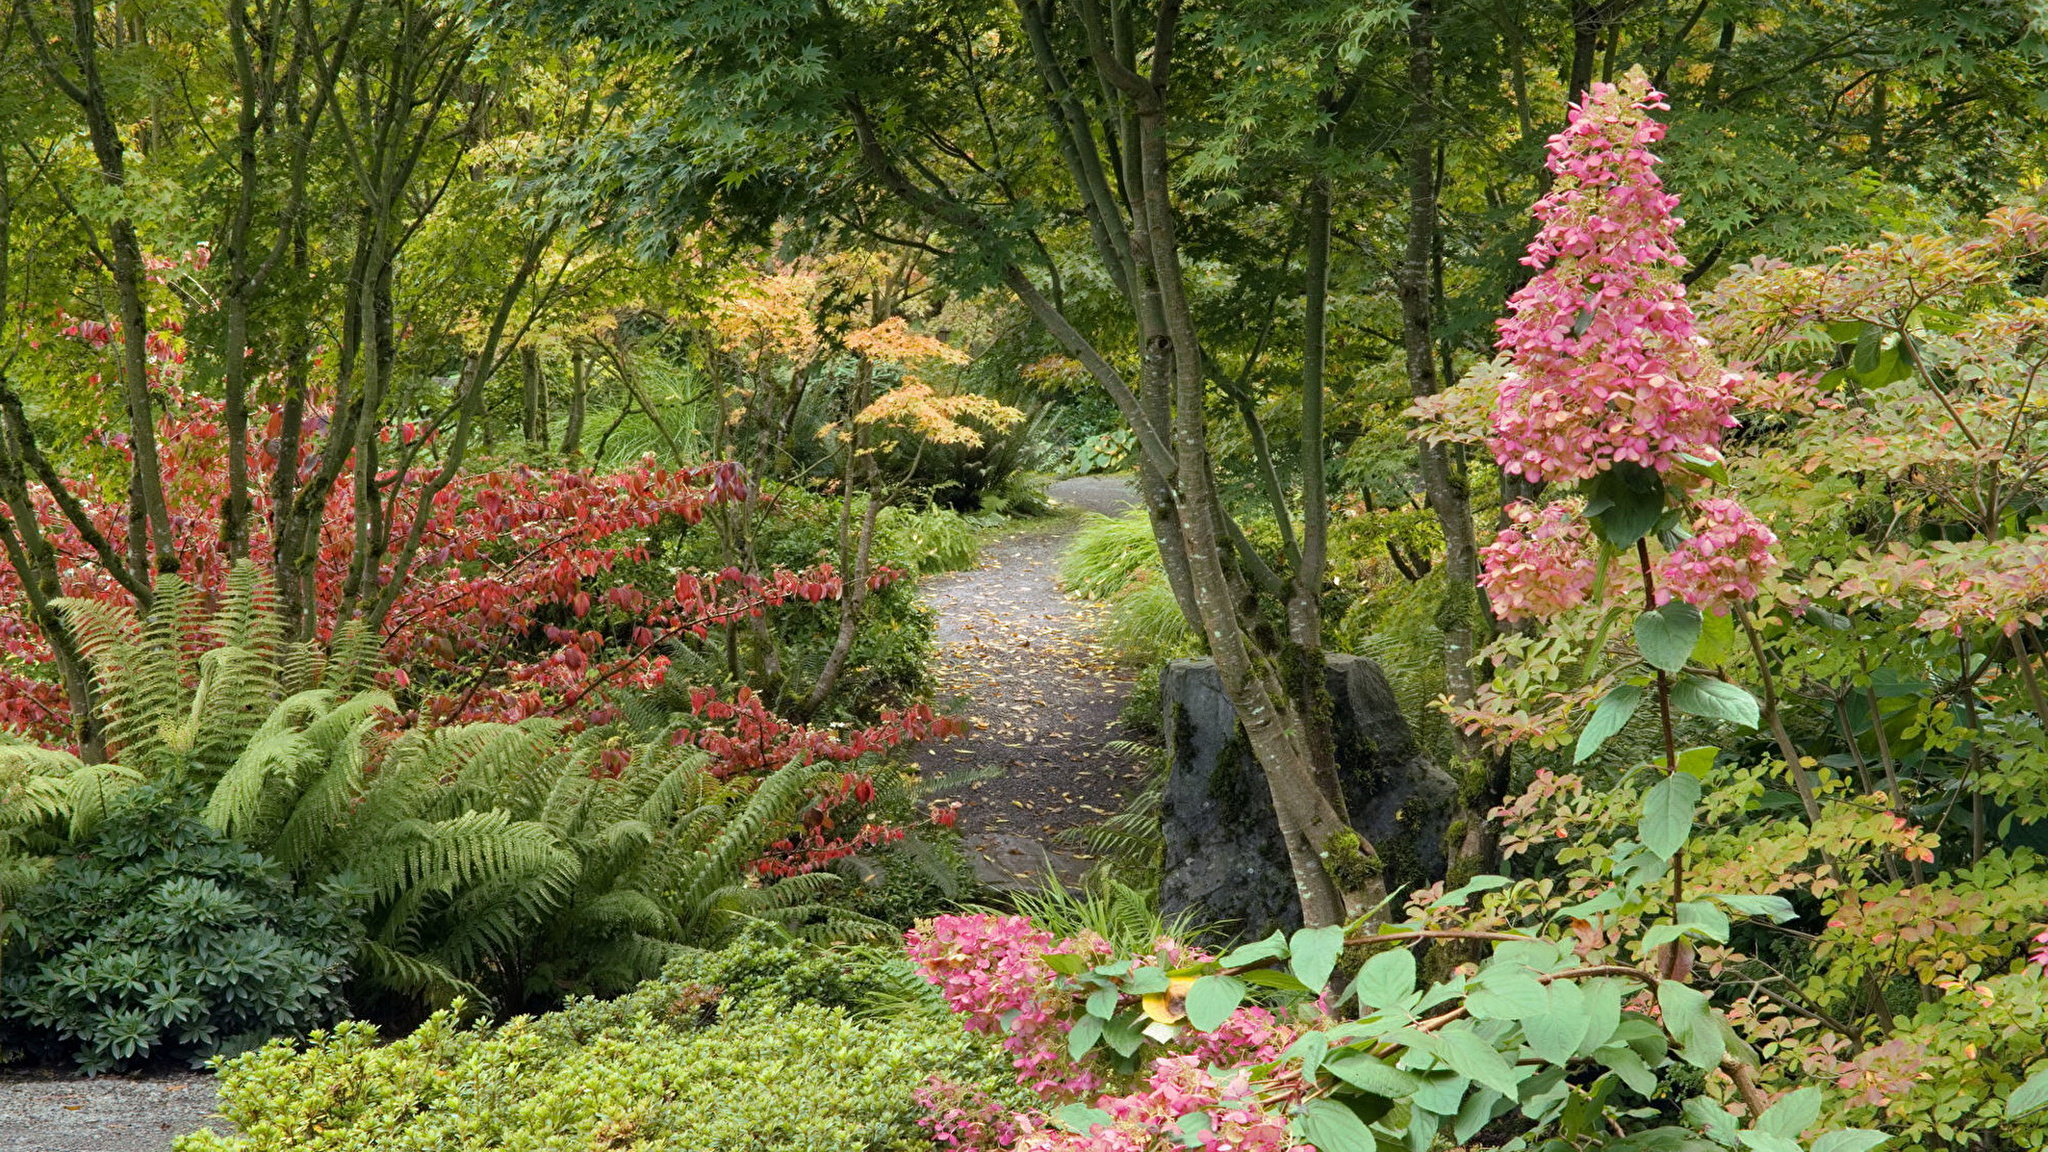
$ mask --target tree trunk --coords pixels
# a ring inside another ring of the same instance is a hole
[[[567,407],[561,451],[564,456],[573,458],[580,454],[586,413],[588,385],[588,366],[582,349],[577,349],[571,353],[571,391]]]

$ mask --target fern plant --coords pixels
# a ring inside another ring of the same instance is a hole
[[[825,899],[842,878],[823,873],[763,884],[750,867],[810,802],[819,770],[794,765],[755,781],[719,782],[696,749],[671,746],[666,725],[653,723],[632,747],[600,732],[572,736],[547,719],[392,731],[393,699],[371,686],[378,668],[372,636],[344,628],[325,650],[284,643],[265,580],[247,565],[238,568],[218,609],[208,615],[190,588],[167,576],[147,617],[97,604],[66,602],[100,678],[112,750],[122,764],[87,766],[66,753],[20,745],[0,746],[0,793],[21,798],[0,811],[0,845],[23,861],[89,826],[113,794],[149,779],[201,790],[206,824],[282,865],[302,888],[352,891],[364,933],[356,958],[358,993],[442,1006],[460,996],[510,1009],[565,990],[619,990],[656,973],[677,946],[718,944],[748,921],[766,921],[815,940],[877,936],[888,927]],[[20,867],[17,889],[33,881],[34,867]]]

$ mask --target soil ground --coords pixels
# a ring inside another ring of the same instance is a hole
[[[1115,813],[1142,774],[1135,761],[1104,746],[1125,736],[1116,720],[1133,683],[1129,671],[1117,668],[1093,640],[1103,606],[1067,597],[1056,585],[1059,556],[1089,511],[1115,515],[1136,503],[1129,483],[1120,477],[1085,477],[1056,482],[1048,490],[1062,514],[1012,528],[984,545],[978,569],[929,578],[922,591],[939,616],[937,676],[941,703],[971,722],[967,736],[921,747],[914,760],[929,777],[974,776],[946,794],[960,802],[959,826],[981,881],[999,887],[1038,887],[1050,872],[1070,887],[1078,883],[1090,863],[1084,853],[1058,839],[1059,833]]]
[[[44,1075],[0,1076],[0,1152],[165,1152],[174,1137],[207,1126],[216,1103],[212,1076],[202,1073],[178,1072],[129,1076],[103,1076],[92,1080]]]

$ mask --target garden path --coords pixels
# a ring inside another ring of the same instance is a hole
[[[1137,504],[1130,482],[1120,477],[1081,477],[1054,483],[1047,493],[1069,513],[1022,525],[985,544],[977,569],[930,578],[923,584],[924,599],[939,613],[937,676],[940,701],[971,724],[966,736],[918,748],[913,761],[929,777],[988,773],[945,793],[960,802],[959,826],[980,880],[997,887],[1030,887],[1042,883],[1049,870],[1072,887],[1089,867],[1086,854],[1057,839],[1059,833],[1114,813],[1141,776],[1140,765],[1105,746],[1120,737],[1118,715],[1134,681],[1095,643],[1095,626],[1105,608],[1065,596],[1055,584],[1059,557],[1079,526],[1079,510],[1115,514]]]
[[[169,1074],[115,1075],[86,1079],[29,1074],[0,1076],[0,1152],[166,1152],[173,1138],[208,1125],[215,1105],[213,1077],[202,1073],[181,1072]]]

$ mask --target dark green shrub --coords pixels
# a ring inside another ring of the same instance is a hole
[[[357,927],[343,913],[347,897],[335,888],[302,897],[278,865],[215,831],[202,820],[196,797],[183,791],[144,785],[118,799],[106,816],[6,916],[7,967],[0,979],[0,1012],[29,1048],[58,1046],[91,1073],[141,1058],[175,1054],[198,1060],[251,1047],[274,1035],[299,1032],[336,1017]]]

